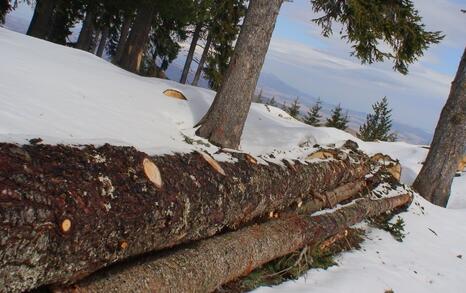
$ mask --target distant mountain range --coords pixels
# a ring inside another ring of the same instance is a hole
[[[262,73],[258,82],[257,89],[262,89],[264,97],[268,99],[274,97],[280,103],[286,102],[288,105],[298,96],[302,105],[302,114],[306,113],[308,108],[312,106],[317,101],[317,97],[311,94],[303,92],[291,86],[273,74],[266,73]],[[433,134],[425,130],[395,121],[393,121],[393,131],[397,133],[398,140],[410,143],[425,145],[430,144]],[[365,122],[367,113],[350,109],[344,109],[347,110],[350,118],[348,132],[355,134],[359,131],[359,126]],[[180,56],[180,58],[170,65],[166,73],[169,78],[174,80],[178,80],[180,76],[183,67],[184,57]],[[322,113],[324,117],[330,116],[330,112],[336,105],[322,101]],[[208,88],[208,81],[202,78],[201,79],[198,86]],[[187,80],[191,80],[194,74],[192,71]]]
[[[263,96],[270,99],[273,95],[277,101],[282,103],[285,102],[288,104],[298,96],[302,105],[302,115],[317,101],[317,97],[311,94],[303,92],[289,85],[273,74],[266,73],[262,73],[258,83],[257,89],[263,89]],[[398,140],[416,144],[430,144],[433,134],[425,130],[395,121],[393,121],[392,127],[394,132],[396,132],[398,136]],[[348,132],[356,134],[359,128],[366,120],[367,113],[350,109],[344,109],[347,110],[350,117],[349,127]],[[336,105],[322,101],[322,113],[324,117],[328,117],[331,111]]]

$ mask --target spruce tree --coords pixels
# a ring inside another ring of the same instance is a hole
[[[278,104],[274,96],[271,96],[273,97],[269,99],[266,103],[266,105],[276,107],[278,106]]]
[[[392,126],[391,113],[392,109],[390,109],[388,105],[388,101],[386,97],[372,105],[373,113],[367,115],[365,123],[360,127],[358,137],[366,141],[373,141],[377,140],[386,141],[393,141],[396,139],[396,135],[390,132]]]
[[[263,90],[262,88],[256,97],[255,95],[255,97],[254,102],[259,103],[264,103]]]
[[[320,113],[322,107],[321,105],[322,103],[319,97],[316,103],[315,103],[313,107],[310,108],[304,119],[304,123],[308,124],[309,125],[317,127],[322,125],[320,121],[322,117],[322,115]]]
[[[342,109],[340,104],[337,106],[332,110],[331,117],[328,118],[326,124],[327,127],[332,127],[344,130],[347,128],[348,119],[348,112],[345,112],[347,113],[343,115],[343,109]]]
[[[208,57],[204,69],[204,74],[208,81],[211,89],[215,90],[219,90],[233,54],[235,46],[235,41],[237,38],[241,28],[240,23],[245,14],[246,10],[245,0],[217,0],[214,4],[213,13],[214,13],[212,22],[209,33],[211,34],[212,40],[210,47],[213,52]]]
[[[287,103],[286,101],[282,101],[284,102],[280,105],[280,109],[281,109],[286,112],[288,112],[288,108]]]
[[[286,110],[288,114],[294,118],[299,119],[301,105],[300,104],[298,96],[292,103],[289,107],[286,107]]]

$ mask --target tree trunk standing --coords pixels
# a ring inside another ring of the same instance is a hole
[[[422,168],[413,185],[413,186],[424,198],[433,203],[440,206],[446,207],[450,194],[452,182],[459,162],[465,152],[466,140],[466,49],[465,49],[455,78],[452,83],[450,93],[447,101],[441,113],[431,146],[427,157]]]
[[[28,145],[20,147],[10,144],[0,144],[0,285],[0,291],[19,292],[47,284],[73,282],[107,265],[141,254],[212,236],[228,229],[234,229],[266,216],[271,212],[280,212],[297,205],[321,198],[324,192],[352,182],[363,180],[370,171],[372,162],[363,153],[347,149],[331,151],[336,159],[305,164],[298,162],[288,166],[256,164],[243,154],[231,154],[237,159],[236,163],[221,162],[216,165],[208,162],[203,155],[197,153],[151,157],[130,147],[116,147],[108,145],[98,148],[92,146],[77,148],[66,146]],[[321,201],[335,202],[329,194]]]
[[[192,40],[185,63],[181,77],[180,82],[180,83],[185,84],[186,84],[189,73],[189,72],[194,55],[202,28],[203,24],[199,23],[200,24],[197,24],[192,36]]]
[[[27,35],[43,39],[47,38],[53,22],[53,15],[56,4],[56,0],[37,0],[36,5],[32,19],[27,32]]]
[[[107,44],[107,40],[109,35],[109,28],[107,27],[105,27],[102,32],[98,48],[96,55],[99,57],[102,57],[105,50],[106,44]]]
[[[0,0],[0,24],[4,24],[6,15],[12,8],[12,7],[9,0]]]
[[[132,16],[128,15],[125,15],[123,23],[121,29],[120,36],[118,44],[115,55],[113,59],[114,62],[119,62],[117,61],[121,59],[124,48],[127,41],[131,26],[132,20]]]
[[[268,262],[296,251],[306,246],[315,247],[325,240],[362,221],[367,218],[377,216],[410,203],[412,197],[406,194],[374,200],[366,198],[357,200],[352,204],[340,208],[335,211],[314,216],[306,215],[293,215],[247,227],[237,231],[224,234],[200,241],[191,246],[163,256],[149,256],[131,263],[113,267],[96,274],[72,287],[63,289],[57,288],[54,293],[127,292],[156,293],[187,292],[211,292],[224,284],[251,273],[255,269]]]
[[[88,12],[87,10],[86,16],[83,22],[82,28],[80,32],[76,47],[78,49],[80,49],[86,51],[90,51],[92,47],[93,37],[94,31],[95,15],[88,6]]]
[[[56,0],[55,8],[52,19],[51,26],[47,39],[52,42],[63,45],[66,45],[68,36],[71,34],[71,24],[69,21],[70,14],[68,1],[62,0]]]
[[[135,20],[121,57],[118,63],[122,68],[134,73],[138,73],[140,68],[145,47],[148,41],[154,15],[155,11],[155,7],[153,3],[149,2],[145,2],[138,10]]]
[[[261,69],[263,65],[275,25],[283,0],[251,0],[248,9],[231,61],[224,80],[209,110],[199,123],[200,127],[197,131],[198,135],[208,139],[214,144],[226,148],[238,149],[242,133],[246,119],[248,114]]]
[[[206,43],[204,47],[203,53],[199,62],[195,75],[193,80],[192,85],[197,86],[203,70],[204,69],[204,65],[207,59],[207,58],[210,48],[213,36],[212,37],[212,33],[209,32],[208,36],[207,37]]]

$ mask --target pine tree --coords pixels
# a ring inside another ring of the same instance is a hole
[[[304,123],[308,124],[309,125],[317,127],[322,125],[320,121],[322,117],[322,115],[320,113],[322,106],[321,107],[322,102],[321,101],[319,97],[317,101],[312,108],[310,108],[307,114],[304,119]]]
[[[281,102],[280,109],[281,109],[286,112],[288,112],[288,108],[286,100],[285,102],[284,100],[282,104]]]
[[[292,103],[289,107],[286,107],[286,110],[288,114],[294,118],[298,119],[299,118],[301,105],[300,104],[298,96]]]
[[[266,103],[266,105],[276,107],[278,106],[278,104],[274,96],[271,96],[273,97],[269,99]]]
[[[373,141],[377,140],[386,141],[393,141],[396,139],[396,135],[394,133],[390,133],[391,127],[392,126],[391,113],[392,109],[390,109],[388,105],[388,101],[386,97],[372,105],[373,113],[367,115],[365,124],[360,127],[358,137],[366,141]]]
[[[259,94],[255,96],[254,101],[254,102],[259,103],[264,103],[263,90],[262,88],[259,93],[257,93]]]
[[[345,115],[343,115],[343,108],[342,110],[340,103],[339,105],[335,107],[332,111],[332,113],[331,117],[327,119],[326,126],[328,127],[332,127],[344,130],[347,128],[347,124],[349,120],[348,113],[347,111]]]

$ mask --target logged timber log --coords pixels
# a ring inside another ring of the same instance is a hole
[[[230,229],[236,229],[251,221],[316,198],[315,194],[321,194],[344,184],[364,178],[371,168],[368,157],[357,151],[348,149],[331,151],[343,154],[329,160],[310,163],[293,162],[293,168],[272,164],[255,164],[243,154],[230,154],[237,159],[236,163],[206,161],[207,157],[197,153],[179,155],[149,156],[130,147],[118,147],[107,145],[97,148],[91,146],[73,147],[36,144],[20,146],[0,142],[0,291],[18,292],[51,283],[65,284],[78,280],[101,268],[118,261],[141,254],[208,237]]]
[[[309,245],[314,246],[368,217],[376,216],[407,204],[411,202],[411,195],[406,194],[393,197],[375,200],[366,198],[357,200],[353,203],[331,212],[314,216],[306,215],[295,215],[255,225],[200,241],[196,244],[168,255],[159,257],[153,256],[105,270],[96,274],[69,288],[55,288],[55,293],[134,292],[155,292],[159,293],[184,292],[211,292],[223,284],[248,274],[254,269],[272,260],[290,253]]]

